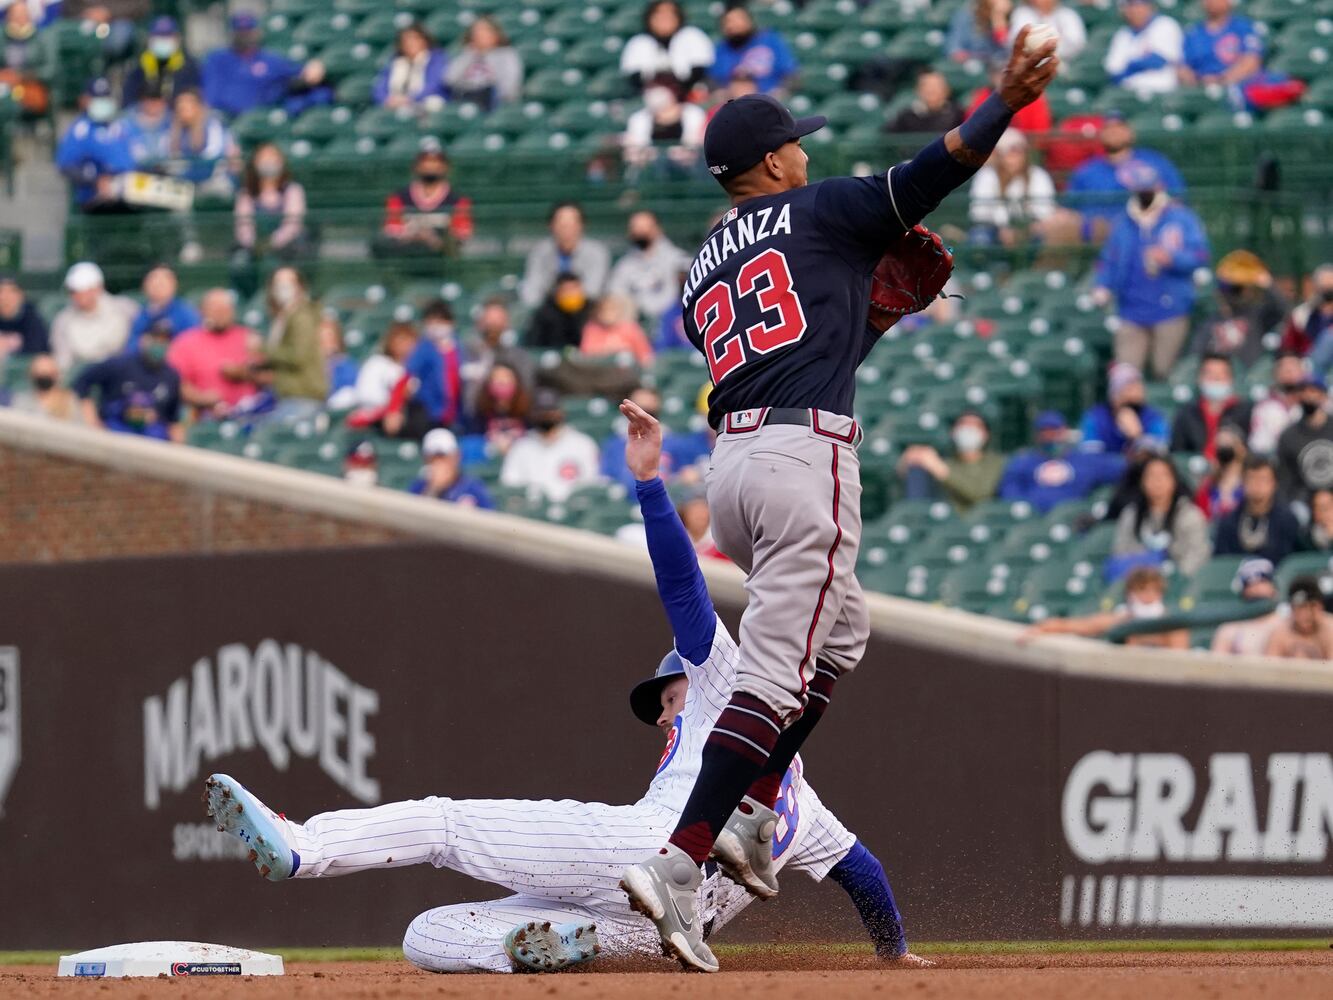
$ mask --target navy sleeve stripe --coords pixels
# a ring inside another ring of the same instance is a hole
[[[888,190],[890,201],[899,222],[905,230],[912,228],[904,220],[901,212],[898,207],[896,196],[893,190],[892,179],[893,168],[892,167],[886,172],[885,179],[886,186]]]

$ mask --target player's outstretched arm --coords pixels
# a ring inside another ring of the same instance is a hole
[[[635,403],[625,399],[619,409],[629,422],[625,456],[627,464],[636,481],[636,493],[644,521],[647,542],[661,602],[672,627],[677,651],[688,661],[697,664],[707,660],[716,629],[716,614],[692,543],[672,504],[659,474],[662,440],[660,423]]]
[[[890,959],[901,959],[910,954],[901,916],[882,865],[858,838],[850,850],[829,872],[829,877],[839,884],[849,895],[880,957]]]
[[[1052,40],[1030,52],[1026,51],[1026,40],[1031,28],[1026,25],[1018,34],[998,88],[964,123],[920,151],[912,160],[893,168],[889,173],[888,181],[894,206],[905,229],[923,220],[951,192],[969,180],[988,158],[1016,112],[1037,100],[1055,76],[1060,62],[1055,55],[1056,41]]]

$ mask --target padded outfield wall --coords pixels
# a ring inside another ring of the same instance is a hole
[[[261,881],[202,815],[201,782],[212,769],[233,772],[290,815],[422,795],[592,798],[627,802],[641,795],[660,754],[660,737],[628,715],[627,688],[653,668],[670,641],[644,556],[602,539],[377,491],[367,494],[317,476],[0,415],[0,448],[235,497],[304,517],[367,525],[356,547],[171,554],[0,566],[0,882],[0,934],[7,948],[90,947],[122,939],[185,938],[248,944],[392,944],[422,908],[494,894],[456,875],[426,867],[275,887]],[[875,633],[864,665],[845,683],[806,756],[808,781],[886,863],[915,938],[1018,938],[1315,934],[1332,930],[1333,670],[1127,650],[1061,638],[1019,648],[1014,626],[886,598],[872,598]],[[778,903],[753,907],[729,937],[848,938],[858,930],[837,887],[808,887],[792,874]],[[744,597],[733,569],[708,570],[725,619],[735,623]]]

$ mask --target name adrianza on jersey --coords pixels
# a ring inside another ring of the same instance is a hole
[[[756,244],[779,234],[791,235],[791,205],[785,204],[778,208],[766,207],[733,219],[708,238],[693,261],[682,295],[682,304],[687,303],[702,282],[709,274],[732,256]],[[731,209],[728,216],[737,210]]]

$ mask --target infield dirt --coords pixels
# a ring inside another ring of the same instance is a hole
[[[712,976],[683,974],[667,963],[599,963],[595,972],[546,975],[435,975],[418,971],[404,962],[326,963],[288,963],[288,974],[280,978],[216,978],[136,980],[57,980],[51,967],[18,966],[0,969],[0,997],[94,997],[110,1000],[191,996],[256,998],[441,998],[484,996],[501,1000],[572,997],[581,1000],[675,996],[697,1000],[765,996],[783,1000],[849,998],[996,998],[1000,1000],[1160,1000],[1260,997],[1288,1000],[1333,997],[1333,951],[1108,953],[979,955],[942,955],[935,970],[887,969],[870,956],[842,954],[813,947],[807,955],[749,953],[725,959],[725,972]]]

